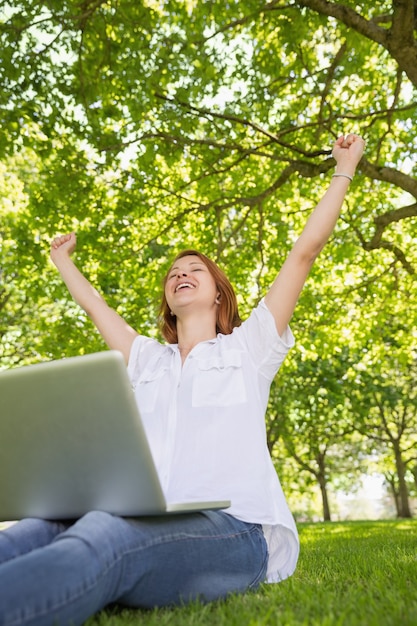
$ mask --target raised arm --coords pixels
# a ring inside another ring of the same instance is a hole
[[[296,305],[300,293],[310,270],[315,260],[329,238],[337,221],[350,181],[362,156],[365,144],[362,138],[354,134],[349,134],[346,138],[340,137],[335,143],[333,149],[333,156],[337,163],[334,177],[332,177],[329,187],[309,218],[303,231],[293,247],[265,298],[266,303],[274,317],[278,332],[282,334],[290,320]]]
[[[70,257],[76,246],[76,235],[72,233],[62,236],[56,237],[51,244],[51,258],[59,271],[73,299],[84,309],[95,325],[109,348],[121,351],[127,364],[132,343],[137,334],[135,330],[128,325],[118,313],[110,308],[98,292],[77,268]]]

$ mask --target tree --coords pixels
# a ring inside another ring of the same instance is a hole
[[[412,83],[417,87],[417,45],[414,34],[417,20],[415,10],[415,4],[413,0],[386,2],[380,3],[369,17],[356,11],[346,3],[332,2],[325,0],[299,0],[298,5],[307,7],[323,15],[335,18],[349,28],[355,31],[385,49],[396,62],[400,71],[405,73]]]
[[[346,406],[343,378],[348,367],[348,353],[340,351],[335,355],[318,355],[314,358],[306,357],[300,361],[293,359],[291,364],[285,368],[272,390],[267,420],[268,441],[272,456],[282,456],[281,445],[285,447],[288,457],[294,460],[300,474],[305,474],[310,477],[310,485],[316,483],[320,491],[322,504],[322,514],[325,521],[331,521],[331,509],[329,490],[332,486],[343,487],[345,491],[352,491],[364,466],[365,456],[362,451],[362,443],[352,429],[351,415]]]
[[[411,96],[414,76],[413,2],[363,3],[361,15],[346,4],[314,0],[289,5],[279,0],[260,5],[256,2],[195,4],[172,1],[160,6],[128,0],[118,3],[103,1],[76,3],[72,1],[40,3],[22,0],[4,8],[5,18],[2,29],[3,105],[3,153],[27,143],[45,154],[55,150],[56,139],[65,136],[65,143],[88,142],[95,167],[110,165],[113,172],[130,170],[129,196],[143,206],[160,206],[159,234],[167,231],[175,219],[184,227],[190,218],[208,213],[216,232],[213,249],[222,257],[238,231],[253,244],[253,252],[261,259],[254,234],[275,227],[271,217],[286,213],[276,209],[278,192],[281,203],[297,201],[294,186],[304,195],[312,195],[311,179],[325,175],[334,166],[327,145],[346,126],[360,131],[368,138],[368,154],[361,163],[361,172],[369,180],[361,197],[378,196],[373,203],[358,202],[362,206],[349,217],[350,225],[365,250],[384,248],[408,273],[415,273],[415,250],[395,237],[395,226],[416,216],[417,204],[404,202],[404,191],[416,198],[416,182],[404,160],[414,158],[415,140],[411,132],[417,107]],[[46,176],[46,184],[67,166],[57,160]],[[114,190],[125,193],[126,175],[112,181]],[[72,183],[84,178],[82,169],[72,168]],[[129,149],[131,157],[128,167],[119,162]]]
[[[349,391],[349,397],[352,408],[356,415],[360,416],[356,425],[357,430],[383,450],[389,451],[395,473],[385,470],[386,479],[392,489],[399,517],[410,518],[412,514],[409,502],[407,479],[407,466],[414,462],[417,446],[417,394],[415,388],[416,362],[407,362],[406,358],[399,359],[391,343],[391,353],[385,361],[372,363],[372,373],[363,368],[363,363],[354,368]]]
[[[417,307],[415,302],[417,186],[413,173],[416,157],[415,9],[412,0],[355,3],[319,0],[202,2],[131,0],[46,0],[17,0],[0,7],[0,154],[7,176],[15,176],[24,201],[2,227],[8,238],[2,250],[2,367],[97,350],[103,347],[87,319],[69,300],[48,260],[49,241],[56,233],[76,229],[79,241],[77,262],[133,326],[153,335],[161,278],[174,251],[185,246],[203,249],[225,268],[237,290],[243,317],[266,289],[328,181],[334,166],[330,145],[341,132],[358,131],[367,139],[367,150],[351,188],[339,226],[314,269],[293,321],[298,347],[293,358],[332,361],[331,354],[347,348],[359,355],[373,343],[378,346],[388,309],[406,327],[399,340],[410,357],[416,350]],[[314,399],[323,386],[317,378],[310,391]],[[15,188],[5,187],[7,198],[14,200]],[[19,166],[11,159],[18,154]]]

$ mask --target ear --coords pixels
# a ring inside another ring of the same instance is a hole
[[[221,294],[219,293],[218,292],[215,300],[215,304],[220,304],[220,302]]]

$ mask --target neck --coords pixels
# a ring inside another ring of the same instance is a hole
[[[188,354],[198,343],[212,339],[216,337],[216,324],[214,319],[205,319],[200,316],[191,319],[189,318],[185,319],[177,318],[177,326],[178,346],[181,354]]]

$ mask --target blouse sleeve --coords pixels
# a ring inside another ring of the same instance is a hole
[[[240,327],[236,328],[234,332],[238,334],[245,345],[259,373],[269,380],[273,379],[285,358],[288,352],[294,345],[295,341],[291,330],[288,325],[281,337],[276,328],[274,318],[263,298],[259,304],[252,312],[250,316]]]

